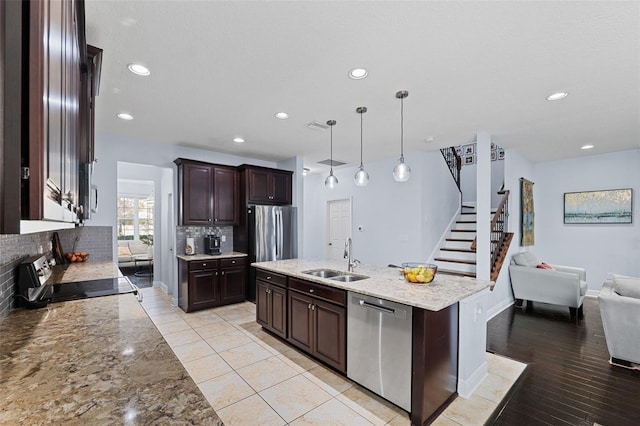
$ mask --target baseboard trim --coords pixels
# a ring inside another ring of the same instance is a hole
[[[496,316],[506,309],[512,306],[515,302],[514,300],[507,300],[509,299],[505,300],[501,303],[500,304],[493,307],[487,312],[487,322],[489,321]]]
[[[478,367],[468,378],[464,379],[458,378],[458,384],[457,389],[458,395],[468,400],[482,382],[488,375],[488,367],[487,362],[485,357],[484,362],[478,366]]]
[[[598,290],[588,290],[585,296],[588,297],[593,297],[597,298],[599,295],[600,291]]]

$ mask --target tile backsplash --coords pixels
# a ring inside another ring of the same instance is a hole
[[[192,226],[178,226],[176,229],[176,254],[181,255],[185,255],[186,237],[194,237],[195,251],[196,254],[204,254],[204,236],[211,234],[215,234],[218,229],[221,235],[227,239],[221,242],[221,250],[223,253],[233,251],[233,227],[231,226],[212,227]]]
[[[4,318],[15,305],[13,296],[17,285],[17,270],[20,263],[28,256],[52,251],[52,244],[53,232],[57,232],[60,238],[60,242],[63,252],[72,252],[75,242],[75,251],[87,251],[90,255],[89,261],[106,261],[113,260],[112,237],[112,226],[86,226],[76,228],[27,234],[14,234],[0,235],[0,295],[0,318]]]

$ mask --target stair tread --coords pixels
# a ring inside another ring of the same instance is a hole
[[[474,220],[472,221],[458,220],[460,221],[456,221],[456,223],[465,224],[474,224],[478,222]]]
[[[457,242],[473,242],[473,239],[457,238],[446,238],[446,241]]]
[[[444,262],[459,263],[472,265],[476,265],[476,261],[474,260],[450,259],[452,258],[436,258],[433,260],[438,261]]]
[[[469,232],[474,233],[477,231],[475,230],[458,229],[453,229],[450,231],[455,232]]]
[[[476,274],[472,272],[467,272],[459,271],[444,269],[439,268],[437,272],[441,274],[470,277],[475,278]]]
[[[467,249],[452,248],[448,248],[444,247],[445,248],[440,248],[440,250],[445,251],[459,252],[466,253],[475,253],[475,250]]]

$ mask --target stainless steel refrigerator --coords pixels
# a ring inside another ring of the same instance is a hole
[[[248,234],[247,249],[250,262],[272,261],[295,258],[297,257],[297,234],[296,207],[286,206],[253,205],[247,208],[247,227]],[[250,266],[247,293],[247,299],[255,302],[256,298],[255,268]]]

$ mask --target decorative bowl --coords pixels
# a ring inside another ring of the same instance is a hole
[[[423,262],[407,262],[402,264],[402,271],[407,282],[419,284],[428,284],[434,280],[437,270],[437,265]]]
[[[73,253],[69,252],[65,256],[67,260],[71,263],[78,263],[87,261],[89,257],[89,254],[85,252],[77,252]]]

